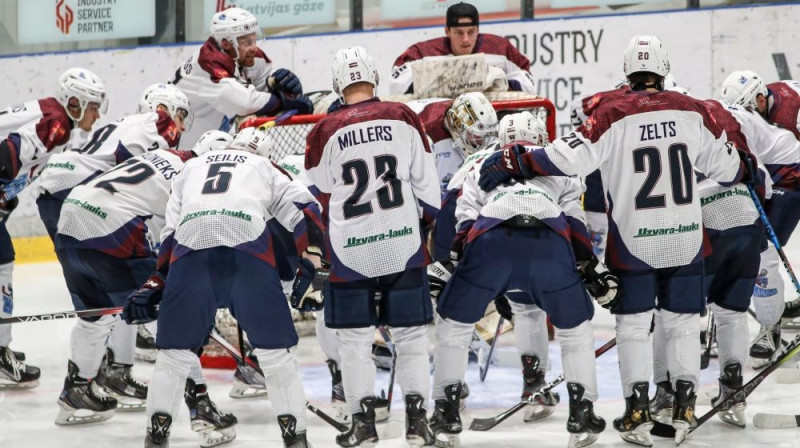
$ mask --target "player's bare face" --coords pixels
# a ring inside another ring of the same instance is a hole
[[[184,133],[187,129],[187,121],[188,113],[185,109],[179,108],[173,116],[173,120],[179,133]]]
[[[247,35],[238,37],[237,39],[238,47],[238,58],[237,60],[241,66],[250,67],[254,65],[255,61],[255,57],[258,49],[256,36],[255,32]]]
[[[445,29],[447,37],[449,37],[450,41],[451,50],[454,55],[458,56],[471,54],[475,47],[478,35],[478,26],[460,26],[458,27],[446,27]]]
[[[92,102],[87,105],[83,116],[78,123],[78,127],[84,131],[91,131],[94,123],[100,118],[100,104]],[[73,107],[73,103],[71,98],[68,109],[70,114],[74,118],[80,117],[80,110],[79,106]],[[74,100],[77,104],[77,99]]]

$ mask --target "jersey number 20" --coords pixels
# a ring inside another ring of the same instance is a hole
[[[644,147],[633,150],[634,166],[635,172],[646,172],[647,176],[635,198],[635,209],[643,209],[660,208],[666,206],[665,195],[651,195],[662,174],[661,152],[655,147]],[[693,196],[693,188],[692,176],[694,175],[686,144],[681,143],[673,143],[668,149],[670,180],[673,202],[677,205],[684,205],[692,202]]]
[[[370,174],[367,162],[361,159],[355,159],[342,164],[343,170],[342,177],[346,185],[355,185],[355,190],[345,202],[343,209],[344,218],[349,219],[368,214],[373,212],[371,201],[358,203],[366,191]],[[377,190],[378,203],[381,209],[389,209],[402,206],[404,202],[402,195],[401,181],[396,176],[397,159],[391,155],[374,156],[375,177],[383,180],[386,185]]]

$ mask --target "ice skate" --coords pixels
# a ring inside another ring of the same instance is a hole
[[[461,384],[460,402],[459,406],[459,410],[462,411],[466,408],[466,399],[470,394],[470,390],[467,383],[464,381],[462,381]]]
[[[650,415],[648,403],[648,382],[638,382],[633,384],[632,393],[630,396],[625,398],[626,406],[625,415],[614,420],[613,424],[615,429],[620,432],[621,438],[627,442],[643,446],[649,447],[653,445],[652,439],[650,435],[650,431],[654,425]]]
[[[676,444],[680,444],[688,434],[697,424],[694,416],[696,396],[694,392],[694,387],[692,383],[684,380],[677,380],[676,385],[675,402],[672,425],[675,429],[675,439]]]
[[[12,351],[9,347],[0,347],[0,390],[27,389],[33,388],[39,385],[40,370],[38,367],[30,366],[23,362],[25,358],[24,354]]]
[[[760,369],[764,367],[772,361],[778,349],[781,345],[781,329],[780,322],[771,326],[766,326],[762,325],[755,339],[750,348],[749,354],[753,368]]]
[[[593,403],[589,400],[583,398],[585,390],[583,386],[577,383],[567,383],[567,388],[569,395],[569,416],[567,424],[567,429],[570,434],[568,448],[578,448],[587,446],[595,442],[598,437],[597,435],[605,429],[606,424],[604,419],[595,415],[593,411]]]
[[[146,406],[147,392],[147,386],[134,379],[131,374],[132,365],[120,364],[115,362],[113,352],[108,348],[107,353],[102,362],[98,374],[94,379],[93,384],[102,388],[103,391],[117,400],[117,410],[122,411],[133,411],[144,410]]]
[[[674,394],[671,383],[668,380],[657,383],[656,393],[654,397],[649,403],[650,414],[654,420],[666,424],[671,424],[673,410]]]
[[[268,397],[268,392],[265,385],[265,381],[263,373],[260,368],[256,368],[248,364],[237,365],[234,375],[234,381],[231,389],[229,393],[229,397],[235,399],[243,399],[263,397]],[[251,357],[250,359],[256,360]]]
[[[720,388],[718,396],[712,400],[712,406],[718,405],[720,401],[740,390],[743,386],[742,367],[740,363],[733,363],[726,366],[720,376],[719,382]],[[746,407],[746,403],[744,399],[732,400],[732,405],[725,405],[717,415],[723,422],[745,429],[746,423],[744,412]]]
[[[293,415],[287,414],[277,416],[278,422],[285,448],[312,448],[312,445],[306,440],[306,432],[296,433],[296,419]]]
[[[68,361],[68,374],[65,380],[64,387],[57,402],[61,408],[54,424],[61,425],[71,425],[93,423],[107,420],[114,415],[118,401],[112,397],[102,397],[95,394],[91,385],[91,381],[78,376],[79,369],[75,363]]]
[[[347,407],[342,382],[341,371],[335,361],[331,360],[326,361],[330,372],[332,384],[331,395],[331,402],[332,406],[336,412],[336,419],[343,423],[349,423],[350,417]],[[375,418],[376,422],[382,422],[388,420],[389,414],[388,400],[384,397],[375,397],[374,407],[375,413]]]
[[[150,427],[148,429],[145,438],[145,448],[169,448],[169,438],[172,421],[171,415],[161,412],[155,412],[151,417]]]
[[[336,443],[342,447],[371,447],[377,445],[379,438],[375,426],[375,416],[374,405],[375,397],[366,397],[361,400],[360,405],[362,411],[352,415],[351,420],[351,426],[349,430],[336,436]]]
[[[522,355],[523,375],[523,391],[521,396],[521,400],[528,400],[545,385],[545,371],[539,368],[540,361],[537,356]],[[524,412],[523,421],[528,422],[539,420],[550,416],[554,411],[556,406],[560,400],[558,394],[551,392],[546,392],[526,407]]]
[[[192,379],[187,379],[184,397],[186,403],[190,411],[191,428],[201,436],[201,447],[210,447],[220,445],[232,441],[236,436],[235,425],[239,422],[233,414],[222,414],[216,407],[207,392],[206,385],[202,384],[195,384]]]
[[[405,396],[406,410],[406,440],[409,445],[413,447],[434,445],[436,439],[429,425],[423,397],[418,394],[409,394]]]
[[[137,326],[137,330],[135,352],[135,359],[148,362],[155,362],[158,350],[156,346],[156,342],[154,337],[144,324]]]
[[[434,412],[431,418],[430,427],[436,439],[436,446],[447,448],[451,448],[460,446],[459,434],[462,432],[463,428],[459,413],[459,402],[461,398],[462,390],[461,384],[459,383],[445,387],[445,399],[435,399]]]

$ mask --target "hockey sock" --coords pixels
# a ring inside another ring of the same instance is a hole
[[[340,329],[336,331],[339,342],[339,353],[341,360],[340,367],[348,410],[352,414],[361,412],[360,403],[363,398],[374,395],[375,375],[375,366],[371,357],[371,349],[374,339],[375,327],[370,326],[366,328],[356,328]]]
[[[667,360],[666,353],[666,337],[660,312],[657,309],[654,314],[654,319],[652,343],[653,349],[653,380],[655,384],[668,380]]]
[[[145,328],[149,331],[154,338],[157,336],[157,330],[158,326],[157,325],[158,321],[154,319],[154,321],[144,324]]]
[[[562,365],[563,365],[565,381],[574,383],[578,383],[585,388],[584,398],[594,402],[598,397],[595,354],[593,345],[594,341],[591,322],[587,320],[576,327],[569,329],[556,329],[561,348]]]
[[[137,327],[134,325],[129,325],[119,318],[114,324],[108,345],[111,349],[114,355],[114,361],[121,364],[134,365],[135,346]]]
[[[708,307],[713,311],[716,325],[716,332],[719,350],[719,355],[720,371],[723,371],[726,366],[732,363],[740,363],[743,367],[747,358],[748,346],[748,329],[746,313],[724,309],[715,304],[712,304]]]
[[[779,322],[784,308],[784,281],[780,271],[780,261],[779,256],[774,246],[770,243],[768,248],[761,253],[761,260],[759,268],[759,272],[754,289],[752,300],[756,314],[756,318],[759,323],[765,326],[771,326]]]
[[[157,412],[167,413],[175,419],[182,403],[186,379],[191,365],[198,358],[191,350],[179,349],[159,349],[152,377],[148,387],[147,406],[147,420],[149,428],[152,415]]]
[[[192,379],[196,385],[206,384],[203,374],[199,356],[195,356],[193,361],[191,364],[190,369],[188,374],[188,378]]]
[[[2,302],[0,302],[0,317],[11,317],[13,313],[13,300],[12,277],[14,263],[0,264],[0,289],[2,292]],[[12,341],[11,332],[11,324],[0,325],[0,347],[8,347]]]
[[[391,332],[397,356],[395,367],[397,371],[396,377],[404,395],[413,394],[420,394],[423,398],[423,407],[427,407],[430,393],[430,367],[428,351],[428,338],[427,325],[420,326],[391,328]]]
[[[674,390],[677,390],[676,381],[682,380],[691,382],[694,386],[694,390],[698,390],[698,382],[700,370],[700,341],[699,337],[700,327],[699,314],[675,313],[665,310],[660,310],[662,321],[667,339],[666,344],[667,364]]]
[[[521,304],[509,301],[514,317],[514,330],[516,346],[520,355],[535,355],[539,360],[539,368],[546,371],[548,364],[548,347],[549,343],[548,338],[546,316],[543,310],[534,305],[526,304]]]
[[[616,315],[616,328],[620,373],[623,391],[623,396],[628,397],[633,394],[633,384],[637,382],[649,382],[652,368],[652,345],[649,338],[649,333],[653,315],[653,310],[645,312],[632,314]],[[695,356],[699,359],[696,351]]]
[[[78,319],[72,331],[70,342],[70,359],[79,367],[79,375],[83,378],[92,378],[97,375],[98,370],[105,352],[108,335],[111,333],[113,327],[119,320],[116,316],[106,315],[93,322],[82,319]]]
[[[467,324],[459,322],[437,315],[435,333],[435,353],[434,358],[435,368],[433,382],[433,400],[445,399],[445,388],[450,385],[458,383],[463,380],[468,359],[467,352],[475,324]]]
[[[325,354],[327,359],[333,360],[339,364],[341,363],[338,346],[339,344],[336,334],[336,330],[328,328],[325,324],[324,311],[320,311],[316,313],[316,333],[317,339],[322,350]]]
[[[294,354],[288,349],[255,349],[254,352],[258,359],[259,365],[264,373],[266,386],[270,394],[270,400],[276,415],[290,414],[296,418],[296,433],[305,432],[307,425],[305,406],[306,400],[301,379],[298,372]]]

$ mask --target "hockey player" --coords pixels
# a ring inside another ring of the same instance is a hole
[[[2,304],[0,316],[10,316],[13,310],[12,275],[14,263],[14,251],[11,238],[6,227],[8,216],[18,204],[17,194],[31,182],[51,154],[59,153],[71,142],[78,146],[83,132],[91,131],[93,124],[107,109],[106,89],[102,80],[88,70],[72,67],[59,77],[58,90],[55,96],[10,107],[0,111],[0,181],[2,188],[0,195],[0,286],[2,290]],[[13,388],[30,388],[38,385],[39,369],[24,362],[25,358],[23,353],[12,351],[9,347],[11,340],[11,325],[0,325],[0,389]]]
[[[624,70],[632,90],[616,100],[601,104],[588,120],[573,133],[546,147],[527,152],[517,148],[510,148],[489,157],[481,167],[481,189],[490,190],[513,178],[529,178],[545,175],[586,175],[600,167],[609,205],[609,236],[606,258],[613,273],[618,276],[624,293],[623,300],[613,309],[617,322],[617,337],[622,385],[626,400],[626,413],[613,422],[624,440],[648,446],[652,444],[649,431],[653,424],[648,407],[648,383],[652,367],[648,337],[654,308],[659,306],[667,338],[667,361],[676,397],[672,420],[677,440],[682,440],[695,422],[693,417],[699,373],[699,314],[704,307],[703,260],[707,247],[703,237],[702,216],[693,170],[697,169],[724,187],[739,182],[748,171],[733,143],[728,142],[724,130],[715,121],[703,103],[676,92],[663,91],[663,79],[670,70],[666,51],[656,36],[633,36],[624,54]]]
[[[123,314],[126,321],[147,321],[159,317],[157,344],[160,348],[148,395],[148,428],[144,446],[154,447],[167,445],[173,417],[178,410],[181,389],[195,356],[192,351],[202,346],[210,330],[217,307],[228,307],[246,332],[265,377],[267,389],[274,391],[270,400],[277,413],[285,447],[306,448],[305,396],[291,349],[298,340],[275,267],[274,254],[266,221],[274,216],[287,228],[293,230],[304,273],[313,276],[314,267],[320,267],[319,256],[323,231],[318,207],[309,191],[293,182],[265,158],[272,143],[265,133],[249,127],[239,133],[227,149],[208,153],[188,163],[173,180],[157,269],[136,293],[130,296]],[[236,437],[233,427],[215,427],[217,438],[204,440],[204,447],[224,443]]]
[[[417,43],[408,48],[394,63],[390,85],[390,94],[414,93],[412,66],[414,61],[484,53],[488,65],[499,68],[506,73],[509,91],[519,91],[535,93],[533,79],[530,70],[530,61],[522,54],[505,38],[491,34],[479,33],[479,11],[471,4],[460,2],[450,6],[447,10],[445,32],[446,36]]]
[[[197,124],[186,137],[193,142],[205,131],[213,129],[228,131],[236,116],[259,115],[273,115],[283,111],[295,109],[301,114],[311,113],[313,109],[311,101],[303,95],[301,82],[291,71],[282,68],[273,71],[272,62],[257,45],[257,40],[260,35],[260,27],[254,15],[244,9],[233,7],[214,14],[211,23],[211,35],[201,48],[194,53],[175,73],[173,83],[187,95],[197,118]]]
[[[329,225],[328,244],[331,267],[330,281],[325,285],[325,318],[327,326],[337,329],[344,391],[353,420],[350,430],[335,437],[341,447],[371,445],[379,441],[375,427],[374,394],[375,375],[370,352],[376,325],[390,326],[395,347],[397,376],[406,404],[406,440],[415,445],[435,443],[428,425],[426,410],[430,385],[427,346],[427,324],[432,320],[432,309],[425,267],[431,261],[424,243],[425,228],[431,225],[437,214],[440,196],[432,153],[421,122],[411,109],[400,103],[382,102],[374,96],[378,78],[373,60],[361,46],[338,50],[333,65],[333,87],[343,104],[340,109],[319,121],[308,136],[305,163],[307,174],[324,208]]]

